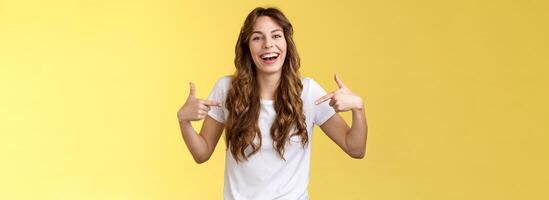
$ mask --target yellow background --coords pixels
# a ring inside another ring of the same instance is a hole
[[[188,95],[188,81],[197,84],[197,95],[205,99],[217,78],[233,73],[234,47],[240,27],[248,13],[256,6],[276,6],[283,10],[294,25],[296,43],[302,59],[302,74],[315,79],[329,92],[337,87],[331,76],[337,71],[345,83],[365,100],[369,130],[366,159],[351,159],[316,127],[312,146],[310,199],[422,199],[549,199],[548,133],[549,39],[547,1],[403,1],[208,1],[128,0],[50,1],[0,0],[0,199],[222,199],[225,144],[221,141],[211,159],[203,165],[195,164],[180,135],[176,113]],[[349,112],[343,115],[350,124]]]

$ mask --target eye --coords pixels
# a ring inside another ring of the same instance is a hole
[[[253,42],[254,41],[258,41],[256,40],[262,39],[258,36],[256,36],[252,37]]]
[[[272,37],[276,39],[277,38],[282,38],[282,36],[278,34],[277,34]]]

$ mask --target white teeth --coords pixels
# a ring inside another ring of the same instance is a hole
[[[261,58],[276,57],[280,54],[276,53],[266,53],[268,54],[264,54],[260,56]]]

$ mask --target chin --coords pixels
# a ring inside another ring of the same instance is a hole
[[[259,66],[257,67],[257,71],[264,74],[272,74],[281,72],[282,66],[282,65],[278,66]]]

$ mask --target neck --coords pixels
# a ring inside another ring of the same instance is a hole
[[[257,81],[259,86],[260,94],[260,99],[265,100],[273,100],[275,96],[276,88],[277,90],[279,83],[281,74],[279,71],[278,73],[266,74],[258,73],[257,76]]]

